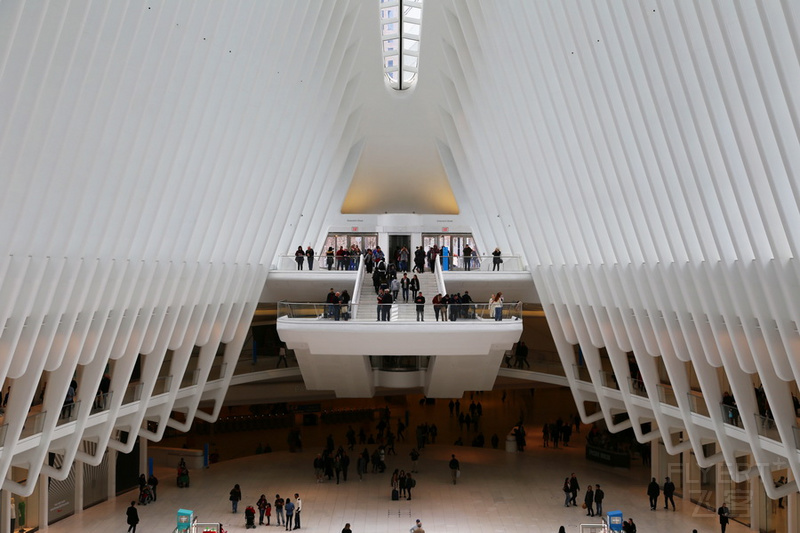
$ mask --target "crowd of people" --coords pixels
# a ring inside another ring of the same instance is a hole
[[[447,246],[440,247],[436,244],[429,246],[427,250],[422,246],[417,246],[413,253],[405,246],[398,247],[388,259],[380,246],[362,250],[358,244],[354,243],[346,248],[340,245],[337,251],[331,245],[321,256],[316,256],[314,250],[310,245],[305,248],[298,246],[294,253],[297,270],[314,270],[314,260],[318,259],[323,263],[320,268],[329,270],[357,270],[363,259],[367,273],[371,275],[381,262],[388,262],[401,272],[424,273],[426,268],[432,273],[440,265],[443,270],[450,270],[454,268],[459,257],[451,254]],[[480,267],[480,257],[469,244],[465,244],[461,252],[460,259],[464,272]],[[504,261],[501,250],[497,246],[492,253],[492,271],[499,271]]]
[[[259,520],[258,525],[271,525],[271,519],[274,512],[277,527],[284,526],[286,531],[301,529],[301,513],[303,509],[303,502],[298,493],[294,493],[294,499],[288,497],[284,498],[277,494],[271,504],[266,495],[262,493],[254,505],[247,505],[244,512],[246,528],[255,528],[255,517],[257,508]],[[239,484],[235,484],[228,494],[231,505],[232,513],[237,513],[239,504],[244,498]]]

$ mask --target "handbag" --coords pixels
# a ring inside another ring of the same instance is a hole
[[[586,509],[587,508],[587,504],[584,502],[582,505],[582,509]]]

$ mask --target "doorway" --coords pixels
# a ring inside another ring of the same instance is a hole
[[[412,258],[413,254],[411,250],[411,244],[410,242],[411,236],[407,234],[403,235],[389,235],[389,248],[386,252],[387,262],[396,264],[399,257],[400,250],[404,247],[409,251],[409,257]]]

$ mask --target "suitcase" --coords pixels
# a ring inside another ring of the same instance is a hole
[[[395,501],[399,500],[399,493],[397,489],[393,489],[392,492],[392,500]]]

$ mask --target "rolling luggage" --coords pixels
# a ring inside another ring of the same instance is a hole
[[[397,489],[393,489],[392,492],[392,500],[395,501],[399,500],[399,493]]]

